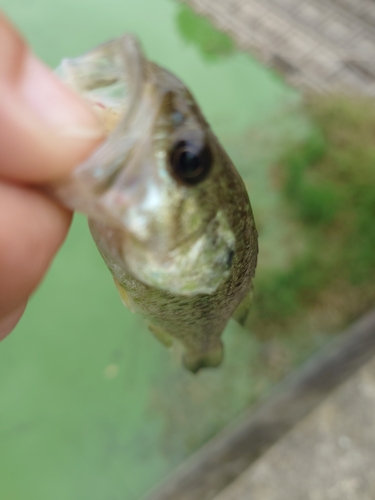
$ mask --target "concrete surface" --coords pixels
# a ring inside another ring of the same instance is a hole
[[[321,92],[335,88],[349,88],[371,95],[375,95],[375,0],[214,0],[181,0],[189,5],[197,12],[207,17],[220,29],[228,33],[236,42],[239,47],[252,53],[263,62],[281,72],[291,84]]]
[[[375,500],[375,357],[347,382],[338,389],[322,404],[268,451],[233,483],[214,499],[217,500]]]

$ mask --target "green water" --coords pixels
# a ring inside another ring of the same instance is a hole
[[[0,345],[0,498],[6,500],[137,500],[272,385],[274,378],[262,364],[262,347],[254,337],[232,322],[225,331],[226,357],[221,369],[204,371],[194,376],[182,370],[176,353],[169,352],[150,335],[141,319],[123,308],[110,277],[90,237],[83,217],[77,216],[67,241],[14,333]],[[1,6],[28,39],[35,52],[52,67],[63,57],[77,55],[108,39],[128,31],[139,36],[149,57],[179,75],[192,89],[209,120],[243,174],[249,189],[261,234],[260,266],[279,265],[284,259],[285,236],[279,227],[279,198],[268,170],[283,142],[302,133],[304,125],[293,112],[299,98],[275,76],[248,56],[234,51],[231,43],[211,33],[206,44],[203,27],[198,22],[196,41],[194,37],[194,19],[184,7],[169,0],[1,0]]]

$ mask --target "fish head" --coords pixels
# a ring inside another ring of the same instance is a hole
[[[214,293],[230,275],[235,252],[236,240],[224,195],[235,171],[203,116],[191,93],[179,79],[168,71],[145,59],[132,37],[133,62],[125,71],[138,74],[136,89],[124,109],[123,101],[119,100],[120,120],[106,141],[92,157],[74,172],[74,177],[56,190],[59,198],[86,213],[90,218],[94,238],[107,261],[111,261],[111,270],[120,284],[124,274],[132,276],[145,284],[175,294],[190,295]],[[111,111],[116,108],[107,101],[90,90],[90,100]]]
[[[221,207],[220,198],[223,165],[216,140],[189,91],[177,78],[162,68],[152,65],[152,70],[156,79],[159,98],[158,108],[143,146],[133,158],[134,164],[126,166],[127,172],[123,193],[126,200],[120,217],[124,228],[122,251],[124,264],[141,282],[174,293],[187,294],[212,293],[229,276],[235,248],[235,238],[226,215],[225,207]],[[131,169],[134,175],[130,183],[129,176]]]

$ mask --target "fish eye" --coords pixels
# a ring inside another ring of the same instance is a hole
[[[211,168],[212,162],[212,154],[208,146],[204,146],[203,148],[197,148],[197,146],[190,142],[184,141],[179,141],[173,148],[170,156],[170,160],[174,176],[179,180],[191,185],[197,184],[206,178]]]

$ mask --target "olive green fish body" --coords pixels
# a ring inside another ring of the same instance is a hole
[[[60,76],[89,100],[96,110],[100,109],[104,122],[112,122],[108,138],[92,157],[77,168],[70,178],[54,187],[54,194],[67,205],[88,214],[91,232],[101,254],[112,274],[124,303],[131,310],[144,316],[156,337],[168,346],[175,339],[185,347],[184,363],[193,373],[202,367],[219,365],[222,359],[221,335],[230,317],[235,313],[236,320],[244,315],[257,260],[257,234],[249,199],[243,181],[207,123],[192,95],[182,82],[171,73],[144,58],[137,42],[132,36],[126,35],[95,49],[86,56],[62,62]]]
[[[257,259],[257,234],[251,207],[244,184],[231,162],[215,138],[213,138],[217,159],[223,166],[221,175],[214,186],[208,185],[205,194],[205,203],[208,198],[215,208],[220,207],[227,217],[235,239],[235,246],[227,255],[230,274],[214,293],[187,296],[172,293],[146,285],[127,272],[121,264],[122,232],[91,220],[90,227],[94,239],[117,284],[121,286],[125,293],[121,293],[125,304],[129,309],[144,316],[155,336],[165,344],[171,338],[180,341],[185,349],[184,363],[189,370],[194,372],[203,367],[220,365],[222,358],[222,347],[221,336],[228,321],[239,305],[247,296],[251,290],[251,280],[254,275]]]

